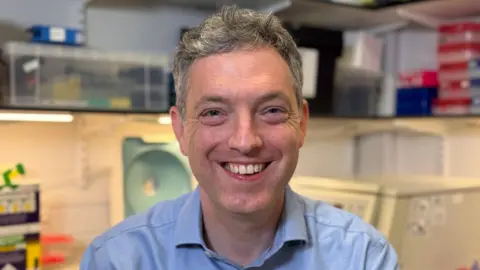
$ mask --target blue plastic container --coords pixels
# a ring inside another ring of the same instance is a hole
[[[396,108],[396,116],[424,116],[432,114],[432,102],[437,96],[438,92],[437,88],[401,88],[397,89]]]
[[[44,25],[34,25],[29,29],[32,34],[31,42],[36,43],[52,44],[71,45],[76,46],[83,45],[83,35],[80,30],[76,29],[61,27],[52,26]]]

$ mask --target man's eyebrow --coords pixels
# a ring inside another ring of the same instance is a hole
[[[257,104],[260,104],[265,102],[277,99],[280,99],[287,102],[289,101],[289,97],[282,91],[275,91],[267,93],[266,94],[255,100],[256,105]]]
[[[282,91],[274,91],[265,94],[259,97],[252,100],[255,105],[258,105],[271,100],[280,99],[283,101],[287,102],[289,101],[289,97]],[[196,109],[202,105],[202,104],[209,103],[217,103],[228,104],[230,103],[227,98],[217,95],[207,95],[209,96],[204,96],[196,103],[195,108]]]
[[[221,96],[213,95],[209,95],[211,96],[204,96],[196,103],[195,108],[196,109],[198,109],[199,106],[205,103],[224,103],[224,104],[228,103],[228,100]]]

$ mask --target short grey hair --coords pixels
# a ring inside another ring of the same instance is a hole
[[[188,87],[189,69],[196,59],[222,53],[226,53],[242,49],[254,49],[265,46],[273,47],[287,63],[291,72],[293,81],[293,86],[296,96],[296,100],[300,109],[303,105],[302,90],[303,85],[302,62],[301,57],[294,40],[277,17],[270,13],[262,13],[247,9],[243,9],[232,5],[222,7],[221,11],[208,17],[203,23],[185,32],[181,40],[173,62],[173,74],[175,83],[176,99],[176,106],[179,108],[182,119],[185,119],[186,103],[188,92]]]

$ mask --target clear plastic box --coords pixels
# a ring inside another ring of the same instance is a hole
[[[144,55],[98,50],[88,48],[9,42],[4,47],[4,60],[7,64],[8,78],[3,84],[2,92],[3,100],[3,105],[23,107],[98,110],[146,111],[168,111],[171,98],[168,70],[169,58],[153,55]]]
[[[334,112],[336,116],[357,117],[362,117],[375,116],[377,113],[377,108],[380,92],[382,75],[378,73],[342,65],[339,65],[337,71],[336,71],[334,91]]]

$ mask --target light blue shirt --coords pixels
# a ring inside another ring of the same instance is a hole
[[[288,187],[285,194],[285,210],[272,247],[266,251],[251,265],[244,267],[231,262],[206,247],[202,235],[202,219],[199,193],[198,189],[177,199],[158,203],[147,212],[130,217],[95,239],[85,252],[80,269],[85,270],[227,270],[247,269],[264,270],[268,269],[290,270],[399,270],[396,253],[386,239],[371,226],[356,216],[320,201],[314,201],[298,195]]]

